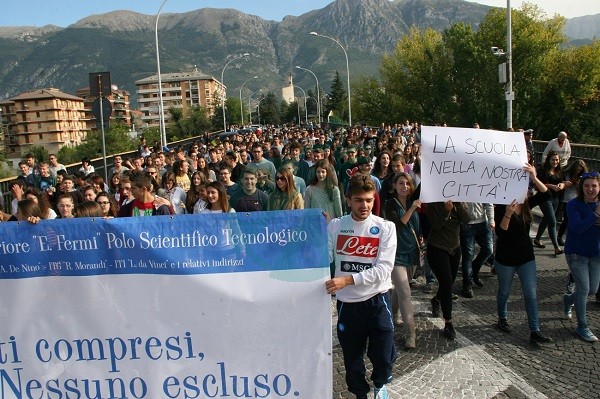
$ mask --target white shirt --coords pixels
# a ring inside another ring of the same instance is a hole
[[[362,302],[378,294],[383,293],[392,288],[391,274],[394,264],[397,242],[396,229],[393,223],[371,214],[365,221],[356,221],[349,215],[334,219],[328,224],[328,249],[330,262],[335,261],[335,277],[351,275],[354,281],[354,285],[349,285],[340,290],[336,294],[337,299],[343,302]]]

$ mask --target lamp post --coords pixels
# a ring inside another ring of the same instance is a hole
[[[158,77],[159,99],[159,129],[160,133],[161,149],[167,145],[166,138],[166,130],[164,116],[164,108],[163,99],[162,84],[160,64],[159,46],[158,37],[158,24],[160,15],[163,7],[168,0],[164,0],[161,5],[156,16],[155,27],[155,39],[156,51],[157,69]]]
[[[510,0],[507,0],[507,51],[508,73],[508,79],[506,91],[507,111],[507,129],[512,129],[512,103],[515,96],[513,91],[512,80],[512,30],[511,7]]]
[[[260,102],[261,102],[267,98],[265,97],[264,97],[258,101],[257,104],[258,121],[259,126],[261,124],[260,111]]]
[[[491,50],[494,55],[498,57],[506,57],[506,63],[499,64],[499,73],[500,83],[506,83],[505,95],[507,105],[506,106],[506,113],[507,131],[513,128],[513,120],[512,103],[515,97],[515,93],[513,92],[512,63],[512,24],[510,0],[507,0],[507,50],[500,49],[497,47],[492,47]]]
[[[236,57],[235,57],[225,64],[221,74],[221,83],[225,88],[224,81],[224,74],[225,70],[230,63],[236,60],[241,58],[248,57],[250,53],[244,53],[243,55]],[[227,129],[226,128],[226,123],[225,102],[225,96],[223,93],[222,100],[222,113],[223,119],[224,133]]]
[[[239,92],[240,107],[241,117],[241,122],[242,128],[244,124],[243,115],[243,111],[242,92],[243,86],[249,81],[253,79],[257,79],[258,77],[259,76],[255,76],[251,78],[245,81],[244,81],[240,87]]]
[[[252,124],[252,119],[251,102],[252,96],[255,94],[263,92],[261,91],[263,90],[258,90],[258,91],[251,93],[248,99],[248,104],[249,114],[250,124]],[[260,124],[260,121],[259,122]]]
[[[349,64],[347,52],[346,50],[337,39],[324,35],[320,34],[316,32],[310,32],[310,35],[322,37],[327,38],[333,41],[339,45],[342,49],[344,53],[346,61],[347,77],[348,104],[348,108],[349,125],[352,126],[351,100],[350,77]]]
[[[310,70],[299,66],[295,66],[295,68],[307,71],[313,75],[316,81],[317,85],[317,104],[318,120],[319,126],[321,123],[321,110],[320,95],[319,82],[317,76]]]
[[[305,119],[305,123],[308,124],[307,109],[307,97],[305,91],[300,87],[296,85],[293,87],[297,88],[302,91],[304,98]],[[300,121],[300,114],[298,111],[299,117],[299,123]]]

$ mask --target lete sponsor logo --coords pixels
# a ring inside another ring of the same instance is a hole
[[[337,239],[336,248],[336,253],[340,255],[363,257],[371,258],[377,255],[379,247],[379,238],[375,237],[362,237],[342,235],[340,234]]]

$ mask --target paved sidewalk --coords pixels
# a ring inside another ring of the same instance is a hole
[[[583,341],[574,334],[575,322],[562,318],[562,296],[567,267],[564,255],[555,258],[550,249],[535,249],[538,268],[538,299],[542,331],[555,339],[554,343],[543,345],[531,344],[519,280],[516,276],[509,303],[509,322],[513,330],[511,334],[502,333],[494,327],[497,320],[495,297],[498,282],[487,266],[482,269],[483,288],[475,287],[473,299],[460,298],[454,303],[453,316],[458,339],[449,342],[441,336],[442,320],[431,318],[429,300],[433,294],[425,294],[418,287],[413,290],[417,328],[417,349],[409,351],[403,351],[403,331],[399,327],[395,333],[399,356],[394,369],[394,381],[389,385],[390,397],[396,398],[598,398],[600,394],[600,343],[592,344]],[[341,351],[336,335],[334,322],[334,398],[355,398],[346,389]],[[588,308],[589,324],[593,332],[600,333],[600,307],[591,296]],[[460,273],[455,283],[455,292],[460,295],[462,285]]]

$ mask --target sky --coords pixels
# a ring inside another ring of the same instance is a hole
[[[116,10],[127,9],[145,14],[156,14],[164,0],[28,0],[23,3],[19,1],[8,1],[4,0],[0,6],[0,26],[43,26],[49,24],[66,27],[89,15],[105,13]],[[264,19],[280,21],[287,15],[297,16],[312,10],[323,8],[332,2],[332,0],[168,0],[163,8],[162,13],[178,13],[190,11],[202,8],[232,8],[246,13],[260,16]],[[528,0],[529,3],[538,4],[550,16],[556,13],[569,18],[585,15],[600,14],[600,0]],[[506,7],[507,0],[476,0],[477,3],[501,7]],[[512,0],[511,7],[518,8],[524,1]]]

